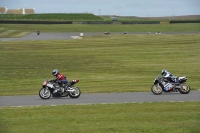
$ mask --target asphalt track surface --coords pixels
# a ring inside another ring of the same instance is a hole
[[[174,92],[164,93],[160,95],[155,95],[151,92],[137,92],[115,93],[97,93],[81,94],[81,96],[80,97],[76,99],[72,99],[68,97],[60,98],[51,98],[47,100],[42,100],[38,95],[22,96],[0,96],[0,107],[11,106],[31,106],[52,105],[74,104],[97,104],[118,103],[140,102],[174,102],[195,101],[200,101],[200,91],[198,90],[194,91],[194,90],[187,94],[181,94],[178,92]],[[51,40],[76,39],[80,39],[80,33],[76,32],[72,33],[42,33],[38,36],[36,33],[32,33],[24,37],[20,38],[0,38],[0,41],[7,41],[28,40]],[[160,33],[163,34],[200,34],[199,32],[166,32],[164,33]],[[98,32],[89,32],[87,33],[83,33],[84,36],[95,36],[104,35],[104,33]],[[154,32],[155,33],[142,32],[132,32],[127,34],[157,34]],[[110,34],[122,34],[124,33],[118,32],[110,32]]]
[[[73,32],[57,33],[42,33],[38,36],[36,32],[34,33],[28,34],[28,35],[21,38],[0,38],[0,41],[9,41],[26,40],[56,40],[73,39],[81,39],[80,35],[82,34],[79,32]],[[164,32],[160,33],[152,32],[129,32],[126,34],[136,34],[134,35],[141,34],[159,34],[157,35],[162,34],[200,34],[200,32]],[[102,32],[87,32],[83,33],[83,36],[102,36],[106,35]],[[122,32],[110,32],[110,35],[115,34],[125,34]]]
[[[160,95],[155,95],[151,92],[131,92],[111,93],[95,93],[81,94],[80,98],[75,99],[69,98],[71,97],[54,98],[54,97],[47,100],[44,100],[39,97],[39,95],[21,96],[1,96],[0,99],[0,107],[11,106],[30,106],[51,105],[62,105],[83,104],[103,104],[124,103],[145,102],[184,102],[188,101],[191,102],[196,101],[200,101],[200,91],[196,90],[192,90],[189,94],[181,94],[178,92],[171,92],[163,93]]]

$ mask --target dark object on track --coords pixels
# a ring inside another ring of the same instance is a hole
[[[37,33],[38,37],[40,35],[40,31],[38,29]]]

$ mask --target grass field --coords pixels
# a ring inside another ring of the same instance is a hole
[[[78,105],[63,105],[52,107],[54,106],[28,107],[10,107],[0,108],[0,132],[3,133],[36,133],[34,132],[43,133],[53,133],[57,132],[66,133],[198,133],[200,130],[199,123],[200,125],[200,102],[164,102],[160,103],[137,103],[115,104],[108,104]]]
[[[0,72],[3,78],[0,81],[0,95],[22,95],[37,94],[45,78],[52,78],[51,71],[55,68],[57,68],[68,77],[69,80],[74,79],[80,79],[80,83],[78,85],[83,93],[87,92],[105,92],[150,91],[151,86],[155,77],[160,74],[162,69],[166,69],[178,76],[188,76],[188,83],[194,91],[195,89],[200,89],[199,83],[200,77],[198,73],[200,72],[199,65],[200,67],[200,34],[196,35],[108,35],[88,37],[81,40],[70,40],[48,41],[17,41],[1,42],[0,47]]]
[[[31,33],[29,32],[28,32],[17,30],[9,30],[4,28],[0,28],[0,38],[18,38],[23,37],[29,34]]]

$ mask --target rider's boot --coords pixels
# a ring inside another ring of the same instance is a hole
[[[61,87],[60,90],[62,94],[64,91],[64,87]]]
[[[173,90],[171,91],[176,92],[177,92],[175,88],[173,86]]]
[[[58,91],[56,88],[53,92],[53,94],[57,93]]]

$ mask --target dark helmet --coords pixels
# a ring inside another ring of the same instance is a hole
[[[167,72],[167,70],[163,69],[161,72],[162,75],[165,75]]]
[[[52,75],[56,76],[58,73],[59,75],[59,73],[58,69],[54,69],[52,72]]]

